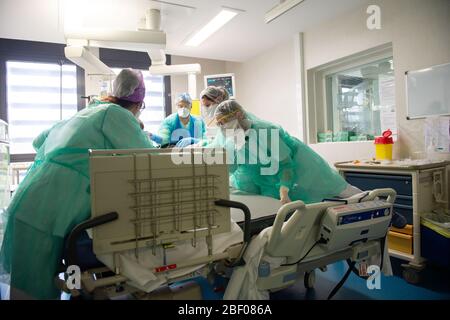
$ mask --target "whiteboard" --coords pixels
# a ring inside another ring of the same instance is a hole
[[[407,109],[408,119],[421,118],[429,116],[450,115],[450,63],[447,63],[420,70],[410,71],[406,72],[407,94]]]

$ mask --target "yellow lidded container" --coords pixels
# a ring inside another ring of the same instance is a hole
[[[393,143],[392,132],[388,129],[388,130],[383,132],[382,136],[375,139],[375,143],[376,159],[379,160],[392,160],[393,147]]]

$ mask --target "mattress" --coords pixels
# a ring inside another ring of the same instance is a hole
[[[273,222],[278,211],[281,206],[280,200],[265,196],[232,191],[230,191],[230,200],[245,204],[249,208],[251,215],[251,234],[253,235],[259,233],[264,229],[273,225]],[[236,222],[242,229],[244,226],[244,215],[241,210],[232,208],[231,211],[231,219]]]

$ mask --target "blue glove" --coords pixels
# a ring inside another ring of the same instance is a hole
[[[183,148],[193,144],[199,143],[198,142],[201,140],[193,138],[189,137],[190,138],[185,138],[180,140],[176,145],[177,148]]]
[[[150,139],[155,142],[159,144],[163,143],[162,142],[162,137],[158,135],[154,134],[151,134]]]

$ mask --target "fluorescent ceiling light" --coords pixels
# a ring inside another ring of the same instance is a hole
[[[296,6],[303,2],[305,0],[280,0],[280,4],[279,4],[266,13],[265,18],[265,23],[268,23],[285,13],[292,9]]]
[[[186,43],[187,46],[197,47],[198,46],[227,23],[237,15],[238,13],[234,11],[226,9],[222,9],[220,13],[217,15],[207,24],[189,39]]]

